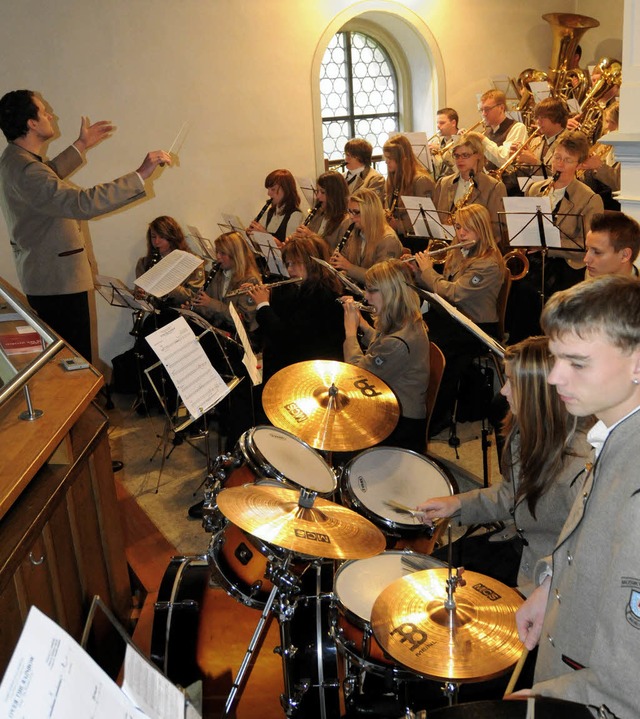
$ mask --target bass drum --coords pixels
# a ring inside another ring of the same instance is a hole
[[[197,662],[197,652],[198,634],[202,601],[210,580],[209,564],[205,557],[173,557],[163,577],[158,593],[158,599],[155,604],[150,656],[154,662],[173,683],[186,687],[201,678],[201,672]]]
[[[295,610],[289,619],[280,620],[281,645],[279,651],[283,659],[284,693],[281,697],[281,704],[287,716],[302,719],[335,719],[344,713],[341,698],[337,651],[330,627],[331,588],[333,583],[334,561],[325,561],[309,568],[303,577],[302,596],[298,598]]]

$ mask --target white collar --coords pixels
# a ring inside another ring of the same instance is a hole
[[[609,427],[607,427],[601,419],[588,431],[587,440],[594,448],[596,457],[598,457],[605,442],[612,430],[622,422],[640,409],[638,406],[624,417]]]

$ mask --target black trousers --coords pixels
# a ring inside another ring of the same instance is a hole
[[[27,295],[28,304],[35,310],[39,317],[67,342],[76,352],[90,362],[92,361],[91,344],[91,329],[88,296],[88,292],[54,295]]]

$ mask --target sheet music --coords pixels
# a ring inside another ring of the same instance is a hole
[[[81,647],[57,624],[34,606],[30,610],[21,635],[0,685],[0,716],[10,719],[69,719],[75,717],[91,719],[143,719],[149,716],[137,708],[133,702]],[[180,714],[165,715],[174,719],[184,716],[184,700]]]
[[[154,311],[154,307],[147,301],[137,299],[133,293],[122,281],[117,278],[103,275],[97,275],[94,280],[94,287],[105,300],[114,306],[125,307],[137,310]]]
[[[431,172],[433,172],[433,165],[430,150],[428,146],[428,138],[426,132],[404,132],[399,134],[401,134],[408,138],[414,153],[418,161]]]
[[[256,386],[262,383],[262,367],[261,358],[257,357],[252,348],[244,325],[233,303],[229,303],[229,308],[230,314],[234,324],[240,341],[244,349],[244,356],[242,361],[248,372],[253,385]]]
[[[191,253],[175,249],[167,255],[136,280],[136,285],[149,294],[158,297],[163,297],[184,282],[194,270],[203,264],[203,259]]]
[[[313,181],[311,178],[303,177],[294,177],[301,191],[310,207],[314,206],[316,200],[315,195],[315,186]]]
[[[266,232],[258,232],[254,231],[252,234],[252,240],[259,250],[265,257],[267,261],[267,265],[271,273],[281,275],[285,277],[289,277],[289,273],[282,259],[281,251],[274,236]]]
[[[519,187],[522,192],[526,190],[528,186],[536,182],[541,181],[545,179],[542,175],[532,175],[530,176],[524,176],[526,177],[518,176],[517,178]]]
[[[406,196],[402,196],[403,203],[413,226],[415,234],[422,237],[428,237],[440,239],[450,240],[455,236],[452,226],[447,226],[443,223],[439,213],[436,209],[431,198]],[[419,207],[422,207],[427,217],[426,224]]]
[[[541,247],[540,232],[536,214],[539,207],[542,211],[545,242],[546,246],[552,248],[561,248],[560,232],[552,220],[549,197],[504,197],[503,201],[510,245],[514,247]]]
[[[124,671],[124,680],[122,686],[122,691],[145,715],[159,719],[173,719],[184,716],[185,704],[185,695],[159,671],[148,662],[132,647],[128,643],[125,650]]]
[[[192,330],[182,316],[176,320],[152,333],[146,339],[168,372],[185,406],[195,420],[218,403],[230,391],[218,372],[214,369]]]

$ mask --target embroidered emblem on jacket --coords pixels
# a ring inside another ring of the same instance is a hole
[[[477,275],[473,275],[470,281],[472,285],[476,286],[480,284],[482,280],[481,276]]]
[[[628,603],[625,609],[625,616],[628,623],[636,629],[640,629],[640,579],[629,577],[622,577],[622,587],[630,587],[630,594]]]

